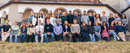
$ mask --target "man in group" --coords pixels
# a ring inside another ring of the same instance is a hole
[[[63,35],[64,41],[66,41],[66,37],[69,37],[69,42],[71,42],[72,37],[70,33],[71,31],[70,26],[68,26],[68,22],[66,21],[64,22],[63,31]]]
[[[28,25],[31,21],[32,23],[32,20],[34,16],[34,12],[33,11],[29,12],[32,14],[30,15],[28,21]]]
[[[71,31],[73,35],[72,38],[73,38],[73,42],[76,42],[76,37],[80,38],[79,39],[79,41],[81,41],[80,30],[81,32],[80,27],[80,26],[81,25],[77,24],[77,20],[75,18],[73,22],[74,24],[71,25]]]
[[[43,35],[44,37],[43,31],[44,33],[44,27],[45,26],[41,25],[41,20],[38,20],[38,24],[35,28],[36,32],[35,37],[35,41],[38,42],[40,42],[38,40],[40,36],[41,38],[41,43],[43,43],[44,39]]]
[[[103,17],[102,15],[101,18],[102,23],[105,22],[107,23],[107,16],[105,16],[106,12],[104,10],[102,13]]]
[[[74,19],[78,20],[77,21],[77,24],[81,25],[81,15],[80,17],[77,11],[75,11],[75,14]]]
[[[53,32],[54,31],[56,41],[57,41],[61,40],[62,36],[62,33],[63,29],[61,24],[60,26],[60,21],[56,21],[56,26],[55,24],[54,28]]]
[[[6,20],[6,24],[2,26],[2,31],[1,29],[2,33],[2,42],[5,42],[8,37],[9,37],[11,29],[11,26],[9,24],[9,20]]]
[[[87,26],[88,25],[89,17],[86,15],[86,11],[84,11],[82,16],[81,17],[81,22],[85,22]]]
[[[69,24],[69,26],[73,24],[74,15],[73,15],[71,10],[70,10],[68,15],[67,16],[67,20]]]
[[[48,36],[52,37],[51,38],[51,42],[53,42],[54,37],[53,32],[53,27],[50,23],[50,21],[51,20],[47,19],[47,24],[45,24],[44,29],[45,35],[45,39],[48,44]]]

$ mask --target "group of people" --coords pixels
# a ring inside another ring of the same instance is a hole
[[[9,25],[9,20],[6,20],[6,24],[2,26],[1,30],[2,32],[2,39],[1,41],[5,42],[7,38],[10,37],[10,42],[12,42],[12,38],[14,35],[15,39],[14,42],[17,43],[17,39],[19,28],[21,32],[20,35],[20,40],[22,43],[27,39],[26,41],[29,42],[38,42],[43,43],[44,41],[44,39],[47,43],[50,42],[63,40],[63,41],[76,42],[86,42],[90,40],[92,42],[103,40],[107,41],[108,43],[109,39],[109,36],[113,36],[114,37],[114,41],[119,40],[126,41],[125,37],[127,24],[128,23],[128,19],[127,19],[125,14],[123,14],[121,18],[119,17],[117,13],[116,12],[114,17],[113,14],[110,14],[109,18],[105,15],[106,13],[104,10],[102,13],[103,16],[101,16],[95,12],[89,12],[87,15],[86,11],[83,11],[83,14],[78,13],[80,12],[75,11],[74,14],[74,16],[70,9],[68,14],[65,12],[60,11],[62,10],[58,10],[58,14],[56,15],[51,11],[45,16],[43,11],[42,11],[38,14],[34,14],[34,12],[33,11],[29,12],[32,14],[29,16],[28,23],[26,26],[25,22],[22,22],[20,27],[18,26],[16,21],[14,21],[13,25]],[[49,42],[49,38],[50,36],[50,40]]]

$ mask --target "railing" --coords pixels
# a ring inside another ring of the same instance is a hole
[[[66,1],[71,2],[87,2],[91,1],[89,2],[99,3],[99,0],[10,0],[13,1],[19,2],[22,1],[52,1],[61,2],[59,1],[68,2]]]

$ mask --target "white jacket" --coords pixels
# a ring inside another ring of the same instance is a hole
[[[33,26],[35,26],[37,21],[37,18],[33,17],[32,22]]]

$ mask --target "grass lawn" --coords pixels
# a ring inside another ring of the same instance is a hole
[[[0,46],[0,53],[130,53],[130,42],[114,42],[116,41],[109,42],[102,41],[98,42],[94,42],[96,43],[90,42],[79,42],[75,43],[71,42],[58,42],[44,43],[40,44],[42,43],[8,43],[6,42],[2,43],[1,41]]]

